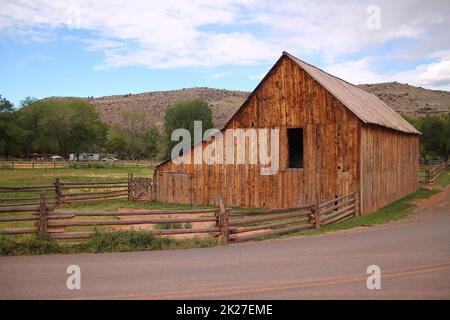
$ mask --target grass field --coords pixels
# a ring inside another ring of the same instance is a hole
[[[150,177],[153,173],[153,168],[143,168],[131,167],[129,168],[106,168],[66,169],[0,169],[0,187],[16,187],[23,186],[46,185],[51,185],[57,177],[66,182],[95,181],[123,181],[127,180],[128,173],[132,173],[137,177]]]

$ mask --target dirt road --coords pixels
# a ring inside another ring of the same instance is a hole
[[[232,245],[216,248],[127,253],[66,255],[0,258],[0,298],[17,298],[42,299],[46,298],[83,299],[194,299],[201,298],[270,299],[351,298],[378,299],[391,298],[406,299],[427,298],[450,299],[450,193],[448,188],[431,201],[423,203],[418,213],[411,218],[387,225],[309,237],[299,237]],[[81,290],[67,290],[66,285],[66,269],[67,265],[78,265],[81,269]],[[378,265],[381,269],[381,290],[368,290],[366,286],[366,270],[369,265]]]

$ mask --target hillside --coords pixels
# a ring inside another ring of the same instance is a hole
[[[446,91],[423,89],[425,88],[394,82],[388,83],[358,85],[359,87],[376,95],[380,99],[396,111],[402,113],[421,116],[426,115],[433,115],[447,113],[450,111],[450,92]]]
[[[199,98],[207,101],[211,107],[215,126],[222,127],[229,118],[240,106],[248,96],[248,92],[209,88],[187,88],[178,90],[149,92],[137,94],[117,95],[85,99],[92,103],[99,113],[102,120],[110,124],[117,123],[120,119],[120,113],[124,111],[134,111],[147,112],[152,115],[158,124],[162,125],[163,119],[167,108],[179,101],[189,99]],[[70,99],[75,97],[51,97],[48,99]]]
[[[118,123],[121,111],[141,111],[150,113],[158,123],[162,124],[163,119],[166,109],[178,101],[187,99],[198,98],[203,99],[209,103],[212,109],[215,126],[221,128],[231,116],[240,106],[248,96],[250,92],[205,88],[190,88],[177,90],[150,92],[138,94],[118,95],[87,99],[93,104],[103,120],[108,123]],[[413,115],[442,114],[450,112],[450,92],[431,90],[394,82],[390,83],[370,84],[360,85],[361,88],[374,94],[398,112]],[[71,99],[66,97],[52,97],[49,99]]]

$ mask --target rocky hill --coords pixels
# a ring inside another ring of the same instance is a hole
[[[387,83],[371,84],[360,85],[359,87],[376,95],[380,99],[396,111],[402,113],[420,116],[442,114],[450,112],[450,92],[446,91],[423,89],[425,88],[394,82]]]
[[[209,88],[188,88],[178,90],[150,92],[137,94],[117,95],[88,99],[95,107],[104,121],[111,124],[120,121],[120,113],[123,111],[132,111],[149,112],[158,124],[162,125],[165,113],[167,108],[179,101],[197,98],[207,101],[211,107],[213,114],[214,123],[216,127],[222,127],[233,113],[238,109],[248,96],[249,92]]]
[[[222,127],[231,116],[241,105],[248,96],[249,92],[207,88],[188,88],[178,90],[150,92],[138,94],[117,95],[95,98],[87,98],[95,107],[104,121],[111,124],[120,121],[120,112],[125,111],[139,111],[148,112],[161,125],[166,109],[178,101],[188,99],[199,98],[208,102],[212,108],[215,127]],[[413,115],[442,114],[450,112],[450,92],[431,90],[395,82],[391,83],[370,84],[360,85],[361,88],[376,95],[395,110],[402,113]],[[69,99],[66,97],[52,97],[52,99]]]

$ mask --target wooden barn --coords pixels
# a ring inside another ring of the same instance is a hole
[[[223,198],[228,206],[263,208],[292,208],[306,204],[330,200],[352,191],[359,192],[360,211],[364,213],[371,212],[416,190],[418,185],[419,132],[399,115],[374,95],[284,52],[276,63],[243,104],[222,129],[279,128],[279,171],[272,175],[262,175],[258,164],[176,164],[171,160],[164,161],[156,168],[154,176],[156,200],[164,202],[194,204],[217,204],[219,196]],[[211,143],[204,140],[203,145]]]

